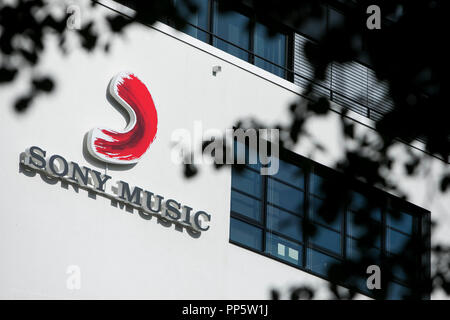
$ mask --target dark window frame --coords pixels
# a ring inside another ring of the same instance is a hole
[[[343,262],[349,259],[347,255],[347,239],[358,239],[346,234],[347,223],[348,203],[344,203],[340,229],[341,253],[337,254],[329,249],[313,244],[307,235],[303,232],[301,241],[292,238],[284,234],[271,230],[267,226],[268,203],[267,198],[267,184],[271,176],[262,176],[263,195],[261,199],[262,221],[259,223],[236,212],[230,211],[230,217],[243,221],[257,227],[262,230],[262,251],[256,250],[241,243],[228,239],[230,243],[275,260],[328,281],[331,279],[308,268],[307,250],[311,249]],[[411,236],[422,242],[426,248],[425,253],[417,256],[416,281],[413,286],[423,289],[416,293],[412,287],[414,296],[424,299],[431,298],[425,289],[430,280],[430,211],[429,211],[357,179],[347,179],[350,190],[366,194],[374,194],[379,199],[384,199],[381,208],[381,222],[377,222],[381,229],[380,248],[376,249],[380,251],[379,264],[381,269],[390,269],[385,259],[390,255],[385,245],[387,226],[386,218],[389,210],[400,209],[413,217],[413,228]],[[311,160],[286,149],[280,149],[279,160],[301,167],[304,174],[305,185],[303,190],[305,197],[303,203],[305,215],[301,219],[312,220],[310,200],[314,196],[310,191],[312,173],[317,174],[325,179],[330,178],[339,181],[345,177],[342,173]],[[301,266],[275,256],[266,251],[266,236],[268,232],[301,246]],[[382,288],[386,288],[388,282],[411,288],[411,284],[393,276],[386,277],[382,275]],[[347,283],[337,281],[336,284],[367,296],[375,297]],[[246,166],[242,170],[249,170],[259,173],[257,169]],[[328,226],[316,221],[314,224],[333,230]],[[232,187],[233,191],[242,192]],[[282,209],[290,213],[287,209]],[[284,182],[286,185],[293,186]]]

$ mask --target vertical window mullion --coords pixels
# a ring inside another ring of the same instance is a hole
[[[307,166],[305,166],[304,173],[305,180],[305,184],[304,189],[305,187],[304,198],[304,208],[303,225],[309,223],[310,200],[310,186],[311,176],[313,172],[313,167]],[[307,256],[308,238],[305,232],[302,232],[303,242],[302,263],[302,267],[307,268]]]
[[[266,252],[266,232],[268,231],[267,224],[267,197],[268,179],[268,175],[264,175],[262,181],[263,195],[261,208],[262,212],[263,235],[262,239],[263,243],[262,246],[263,252]]]
[[[342,231],[341,238],[341,244],[342,248],[341,253],[344,259],[347,259],[346,240],[347,242],[347,214],[348,204],[346,203],[344,203],[342,207],[343,213],[343,219],[341,227],[341,233]]]
[[[215,4],[215,0],[209,0],[208,7],[208,31],[210,32],[208,35],[208,44],[213,45],[214,41],[214,24]]]
[[[295,55],[294,48],[294,36],[292,32],[289,32],[286,36],[286,46],[285,59],[286,63],[284,67],[290,71],[285,70],[283,71],[284,75],[284,78],[289,81],[294,82],[294,53]]]
[[[417,216],[413,216],[413,228],[412,239],[414,246],[417,242],[424,246],[423,236],[422,225],[422,217]],[[424,274],[422,266],[423,253],[421,249],[420,254],[415,255],[416,259],[414,269],[415,269],[414,276],[414,281],[418,281],[418,282],[422,288],[422,284],[425,284],[423,279],[422,274]],[[420,292],[413,292],[413,296],[414,295],[418,297],[415,297],[420,299]]]
[[[249,46],[248,50],[250,51],[249,57],[249,61],[248,62],[252,64],[255,64],[254,47],[254,40],[255,34],[256,20],[255,15],[252,15],[250,18],[249,37]]]
[[[381,224],[382,224],[381,229],[381,241],[380,245],[381,249],[380,256],[380,266],[381,270],[382,270],[389,266],[386,266],[387,248],[387,239],[386,241],[387,233],[387,215],[389,214],[389,210],[391,206],[391,201],[389,198],[385,200],[384,207],[382,210],[381,219],[382,219]],[[383,279],[386,280],[386,277],[382,277],[382,284],[382,288],[386,288],[384,290],[385,292],[385,296],[388,292],[388,281],[384,281],[384,283],[383,284]]]

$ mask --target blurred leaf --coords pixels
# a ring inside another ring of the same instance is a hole
[[[448,174],[441,178],[440,189],[442,192],[446,192],[449,187],[450,187],[450,174]]]
[[[310,101],[308,104],[308,110],[309,110],[317,114],[318,115],[323,115],[328,113],[330,107],[328,99],[324,97],[320,97],[317,101]]]
[[[2,67],[4,66],[0,67],[0,84],[5,84],[3,83],[11,82],[16,77],[18,70],[14,68]]]
[[[44,78],[37,79],[33,79],[32,82],[34,89],[38,90],[36,91],[51,92],[54,88],[54,82],[51,78],[47,77],[42,77]]]
[[[22,97],[16,100],[14,107],[17,112],[24,112],[30,105],[34,97],[34,96],[31,95],[29,96]]]

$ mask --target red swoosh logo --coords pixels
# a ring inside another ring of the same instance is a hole
[[[157,128],[157,112],[150,92],[141,80],[132,73],[124,72],[115,76],[111,81],[109,85],[109,95],[128,113],[129,121],[125,129],[121,131],[116,131],[104,128],[95,128],[89,131],[87,142],[90,154],[101,161],[117,164],[130,164],[138,162],[139,158],[145,153],[156,136]]]

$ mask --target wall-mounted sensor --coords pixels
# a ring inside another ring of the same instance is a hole
[[[215,77],[217,73],[221,71],[221,66],[213,66],[212,71],[212,73]]]

